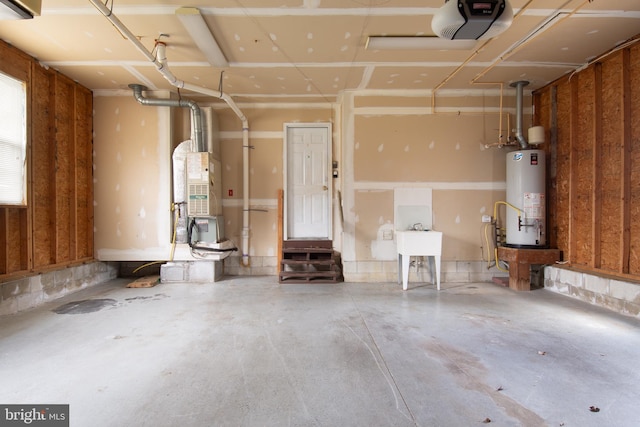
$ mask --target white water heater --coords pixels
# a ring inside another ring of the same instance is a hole
[[[507,202],[513,206],[506,209],[506,246],[520,248],[538,248],[546,246],[545,175],[545,154],[543,150],[528,149],[508,153],[506,158],[507,162],[506,170],[507,180],[506,184]]]

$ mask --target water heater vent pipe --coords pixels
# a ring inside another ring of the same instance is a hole
[[[511,86],[516,88],[516,132],[515,137],[518,142],[523,150],[529,148],[529,145],[524,137],[523,132],[523,88],[530,83],[527,81],[518,81],[511,84]]]

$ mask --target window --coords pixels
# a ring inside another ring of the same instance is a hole
[[[11,205],[26,205],[26,87],[24,82],[0,73],[0,204]]]

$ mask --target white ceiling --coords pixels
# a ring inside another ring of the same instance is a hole
[[[222,74],[222,90],[238,99],[258,101],[278,99],[333,102],[341,91],[353,89],[396,90],[477,89],[470,81],[509,83],[520,80],[530,80],[529,89],[536,89],[579,67],[640,33],[640,0],[510,0],[516,16],[509,30],[488,41],[478,41],[471,50],[414,50],[372,51],[364,49],[369,35],[432,35],[431,18],[445,0],[108,0],[108,8],[113,4],[113,12],[151,52],[158,38],[167,43],[167,56],[172,71],[180,80],[218,90]],[[31,20],[0,21],[0,37],[95,91],[125,89],[129,83],[140,83],[155,89],[172,88],[150,62],[87,0],[43,0],[42,14]],[[229,68],[211,67],[175,15],[175,10],[183,6],[198,7],[228,60]]]

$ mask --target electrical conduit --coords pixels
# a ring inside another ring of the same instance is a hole
[[[229,95],[213,90],[190,84],[176,78],[176,76],[169,70],[166,59],[166,46],[162,43],[157,43],[157,58],[150,52],[146,48],[134,34],[99,0],[88,0],[95,6],[118,30],[127,39],[150,61],[169,83],[176,87],[218,98],[224,100],[242,122],[243,144],[243,216],[242,243],[242,264],[249,267],[249,153],[249,128],[248,121],[245,116]]]

